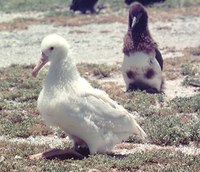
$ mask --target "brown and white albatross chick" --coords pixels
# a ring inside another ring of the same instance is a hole
[[[160,93],[162,88],[163,80],[162,73],[163,65],[163,61],[162,56],[157,47],[157,45],[152,38],[148,29],[148,16],[146,11],[144,7],[139,3],[134,5],[130,8],[129,15],[129,20],[128,31],[124,38],[124,44],[123,49],[124,57],[122,67],[122,72],[123,76],[126,86],[126,90],[137,90],[135,89],[145,90],[150,93]]]
[[[93,88],[85,79],[81,77],[72,58],[68,53],[69,50],[67,41],[63,38],[55,34],[53,34],[44,38],[41,45],[42,52],[42,56],[39,62],[34,69],[32,73],[36,78],[37,74],[44,64],[50,61],[50,66],[49,71],[43,83],[43,87],[38,98],[38,109],[42,117],[45,121],[47,125],[58,127],[67,133],[70,138],[74,140],[75,149],[63,150],[63,154],[68,153],[82,156],[76,152],[76,148],[81,146],[82,147],[86,146],[89,150],[89,154],[104,153],[111,150],[112,147],[121,142],[128,139],[129,136],[135,134],[145,140],[146,135],[142,128],[138,125],[131,114],[127,112],[124,108],[111,99],[109,97],[105,92]],[[48,152],[30,156],[29,158],[45,158],[56,155],[56,153],[61,154],[61,150],[55,150]]]

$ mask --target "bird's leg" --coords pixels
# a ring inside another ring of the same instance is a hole
[[[88,147],[86,143],[81,139],[76,136],[72,135],[70,135],[70,138],[74,141],[74,145],[72,149],[73,150],[77,152],[80,152],[80,150],[88,149]]]
[[[79,145],[77,142],[74,142],[74,147],[73,145],[72,150],[77,151],[78,151]]]
[[[81,158],[84,158],[82,157],[84,156],[74,150],[70,149],[60,150],[62,149],[53,149],[53,150],[46,152],[41,153],[28,156],[29,159],[42,159],[51,157],[56,156],[63,155],[68,155],[66,154],[71,155]]]
[[[74,144],[73,148],[71,149],[75,151],[76,151],[76,152],[81,154],[82,155],[87,157],[90,153],[89,149],[85,143],[85,142],[80,143],[79,141],[79,143],[75,141]]]

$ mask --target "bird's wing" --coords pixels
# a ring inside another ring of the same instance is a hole
[[[112,107],[115,109],[118,109],[119,107],[119,105],[114,101],[110,98],[109,98],[107,94],[105,94],[105,92],[98,90],[93,91],[95,92],[91,92],[87,95],[93,96],[100,100],[102,100],[107,103]],[[123,110],[127,112],[124,108]]]
[[[110,97],[103,92],[99,90],[95,90],[92,92],[88,93],[85,95],[87,99],[87,104],[89,111],[90,115],[91,114],[90,120],[94,122],[98,127],[103,128],[106,130],[110,130],[114,133],[130,133],[139,135],[141,138],[145,138],[146,136],[145,132],[142,129],[136,122],[131,114],[130,114],[121,106],[116,103],[116,102],[109,98]]]
[[[154,51],[156,52],[156,56],[155,57],[159,64],[161,68],[162,71],[163,69],[163,59],[161,54],[159,50],[157,49]]]

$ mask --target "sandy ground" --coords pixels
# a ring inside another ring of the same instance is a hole
[[[93,24],[87,25],[80,27],[55,27],[51,25],[46,24],[32,25],[29,26],[28,30],[16,30],[12,32],[5,32],[7,31],[0,32],[0,48],[4,51],[0,51],[0,67],[6,67],[13,63],[27,64],[32,63],[36,63],[40,55],[40,44],[42,39],[47,35],[52,33],[56,33],[66,38],[71,46],[72,54],[77,62],[105,63],[109,64],[122,61],[123,56],[122,52],[123,38],[127,30],[127,25],[121,23],[117,23],[101,24]],[[200,36],[199,32],[200,28],[200,17],[183,17],[181,18],[176,18],[175,17],[173,21],[166,23],[161,22],[149,23],[149,29],[154,39],[158,44],[161,52],[168,48],[175,48],[176,51],[165,54],[163,54],[163,58],[171,58],[183,55],[177,50],[182,50],[187,47],[197,47],[200,43]]]
[[[127,30],[127,25],[116,22],[117,23],[101,24],[92,24],[79,27],[55,27],[52,25],[46,24],[30,25],[28,30],[16,30],[12,32],[5,32],[7,31],[0,32],[0,67],[6,67],[14,63],[25,64],[36,63],[40,56],[40,44],[42,39],[47,35],[52,33],[56,33],[66,38],[71,47],[71,55],[75,58],[77,63],[81,62],[96,63],[101,63],[112,64],[118,62],[122,62],[123,56],[122,50],[123,42],[123,38]],[[177,57],[183,55],[180,51],[187,47],[197,47],[200,43],[200,36],[199,32],[200,28],[200,17],[195,17],[190,16],[175,18],[169,22],[161,22],[149,23],[149,29],[154,39],[158,44],[164,59]],[[181,86],[182,78],[181,80],[167,81],[165,83],[165,91],[167,96],[171,98],[178,96],[193,95],[195,88],[191,87],[187,90]],[[1,21],[6,21],[5,17],[10,21],[15,15],[1,14]],[[118,76],[118,83],[124,85],[122,76]],[[23,13],[23,15],[28,17],[33,16],[33,13]],[[171,48],[176,51],[166,53],[166,50]],[[39,13],[34,17],[40,17],[43,15]],[[16,13],[17,17],[21,15],[20,13]],[[170,88],[173,84],[173,89]]]
[[[16,30],[12,32],[5,32],[7,31],[0,32],[0,68],[9,66],[14,63],[21,64],[27,64],[36,63],[39,59],[41,53],[40,50],[40,44],[42,39],[47,35],[52,33],[56,33],[66,38],[71,47],[71,55],[75,58],[77,63],[81,62],[96,63],[101,63],[112,64],[118,62],[122,62],[123,56],[122,50],[123,38],[127,30],[127,25],[116,22],[117,23],[101,24],[91,24],[80,27],[54,27],[53,25],[47,24],[30,25],[28,30]],[[200,17],[195,17],[190,16],[184,17],[175,18],[171,21],[166,23],[159,21],[148,25],[153,38],[158,44],[164,59],[177,57],[184,55],[178,50],[182,50],[187,47],[196,47],[200,45]],[[196,94],[194,87],[187,87],[187,89],[181,85],[183,78],[171,81],[165,81],[165,85],[166,89],[164,90],[168,99],[172,99],[176,96],[188,96]],[[31,137],[27,139],[14,139],[10,141],[19,142],[27,141],[33,143],[48,143],[52,148],[68,139],[48,138],[37,138]],[[0,22],[11,20],[16,16],[26,16],[32,15],[40,18],[42,14],[38,14],[38,15],[30,13],[18,14],[9,14],[11,15],[0,13]],[[135,146],[134,151],[155,150],[161,149],[162,147],[154,145],[147,145],[139,144]],[[185,153],[195,154],[200,152],[200,149],[196,149],[182,146],[183,147],[168,147],[171,149],[180,150]],[[134,150],[120,149],[114,149],[116,153],[126,154]],[[125,85],[121,75],[115,77],[116,84]],[[176,51],[166,53],[165,51],[171,47]],[[0,136],[0,140],[6,138]]]

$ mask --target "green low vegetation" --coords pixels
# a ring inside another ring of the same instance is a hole
[[[178,7],[186,7],[196,5],[200,5],[200,0],[167,0],[163,3],[161,3],[154,5],[157,7],[173,8]]]
[[[200,86],[199,73],[199,63],[200,47],[187,49],[187,57],[168,59],[164,60],[164,72],[166,80],[172,80],[178,78],[183,78],[182,85],[187,89],[190,85],[197,87],[195,95],[191,96],[176,97],[172,99],[168,100],[165,94],[149,94],[144,91],[124,92],[124,87],[113,82],[99,82],[106,78],[121,74],[120,65],[92,64],[82,63],[77,65],[81,75],[91,83],[93,87],[101,89],[107,92],[109,96],[123,106],[131,113],[135,111],[138,112],[137,121],[147,133],[148,137],[148,143],[160,146],[160,149],[152,149],[125,155],[110,153],[104,155],[100,154],[90,156],[81,160],[70,157],[54,157],[50,159],[34,160],[28,159],[28,155],[34,154],[50,150],[50,146],[46,144],[38,145],[34,145],[27,142],[14,142],[7,140],[0,140],[0,171],[20,171],[24,172],[31,171],[88,171],[92,169],[102,171],[173,171],[196,172],[200,171],[200,155],[180,152],[174,149],[177,146],[194,149],[199,149],[200,137],[200,95],[198,88]],[[46,71],[41,71],[35,79],[31,74],[34,65],[13,65],[6,68],[0,68],[0,136],[4,136],[9,139],[16,139],[43,136],[63,138],[67,136],[63,131],[47,127],[41,118],[37,109],[37,99],[42,87],[42,82],[46,74]],[[6,1],[0,0],[0,11],[9,13],[12,12],[37,11],[48,12],[48,16],[58,16],[59,15],[72,16],[69,7],[71,0],[8,0]],[[153,5],[153,7],[160,8],[176,7],[200,5],[200,0],[166,0],[165,3]],[[101,0],[101,4],[110,7],[114,12],[124,8],[130,8],[121,0]],[[16,28],[27,29],[26,19],[15,19],[11,24],[13,28],[5,30],[13,30]],[[132,135],[128,141],[133,148],[143,141]],[[71,141],[54,148],[60,149],[71,148],[73,144]],[[107,16],[104,20],[109,22],[113,21],[113,16]],[[37,22],[36,19],[27,19],[27,22]],[[63,24],[66,18],[62,19],[55,18]],[[78,18],[74,17],[74,24],[83,16]],[[129,148],[122,145],[122,149],[131,149]],[[84,15],[83,20],[88,17]],[[73,26],[73,23],[67,24]],[[56,20],[51,18],[50,21]]]
[[[0,0],[0,10],[6,12],[16,12],[33,11],[48,11],[55,10],[57,8],[65,8],[63,7],[67,8],[71,1],[69,0],[33,0],[35,1],[29,0],[7,0],[9,1]]]
[[[148,135],[148,143],[164,146],[177,146],[181,145],[190,146],[194,142],[194,147],[198,148],[200,140],[200,122],[199,118],[200,110],[200,94],[189,97],[176,97],[171,100],[165,100],[165,94],[149,94],[144,91],[137,91],[124,93],[121,86],[117,86],[111,82],[106,83],[104,87],[94,79],[109,77],[114,73],[120,73],[120,69],[118,65],[109,66],[104,64],[102,65],[81,63],[77,65],[82,76],[87,78],[93,86],[104,90],[115,100],[130,112],[137,111],[140,117],[138,121]],[[90,169],[97,169],[101,171],[117,170],[118,171],[131,171],[135,170],[150,171],[175,171],[179,170],[188,171],[200,171],[200,155],[188,155],[168,149],[164,149],[159,151],[145,152],[136,153],[126,156],[111,154],[90,156],[81,160],[77,160],[70,157],[59,157],[50,159],[38,160],[29,160],[27,157],[28,155],[49,150],[51,148],[47,145],[34,145],[26,143],[15,143],[3,140],[0,140],[0,148],[1,159],[0,168],[4,171],[87,171]],[[10,138],[27,138],[30,136],[54,136],[55,130],[46,126],[44,122],[40,117],[36,107],[36,103],[38,95],[41,89],[42,81],[46,74],[43,70],[36,79],[30,75],[34,65],[13,65],[7,68],[0,69],[1,78],[0,79],[0,134]],[[130,143],[142,143],[139,138],[133,136],[127,141]],[[69,142],[56,148],[62,149],[73,146],[73,142]],[[59,138],[67,136],[59,128],[56,132]],[[181,73],[181,69],[178,71]]]
[[[188,76],[186,76],[182,83],[182,84],[186,86],[187,85],[199,86],[198,87],[200,86],[200,79],[199,78],[195,78]]]

